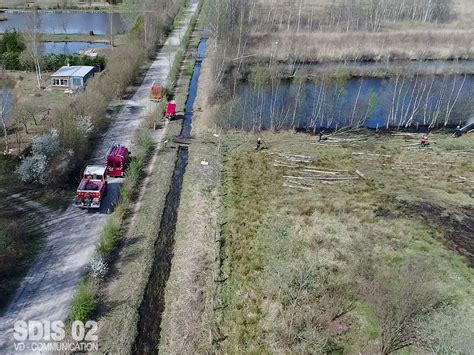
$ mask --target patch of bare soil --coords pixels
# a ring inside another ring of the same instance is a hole
[[[455,212],[449,211],[438,205],[423,201],[424,202],[413,203],[404,201],[399,204],[401,204],[402,209],[407,210],[424,219],[427,224],[437,227],[443,236],[447,245],[461,254],[466,257],[469,266],[474,267],[474,207],[458,207]]]

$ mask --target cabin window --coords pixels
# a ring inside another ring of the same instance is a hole
[[[121,166],[121,164],[118,160],[116,163],[115,161],[115,166],[116,168],[120,168]]]
[[[53,86],[59,86],[60,84],[60,80],[56,78],[53,78],[52,83]]]
[[[60,86],[68,86],[68,79],[60,79]]]
[[[72,78],[72,82],[74,86],[82,86],[82,82],[81,78]]]

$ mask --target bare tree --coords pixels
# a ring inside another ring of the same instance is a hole
[[[38,88],[41,88],[41,81],[42,77],[40,61],[41,59],[41,34],[40,30],[41,25],[38,10],[35,6],[28,14],[28,22],[27,29],[25,33],[25,37],[27,41],[27,48],[30,55],[34,64],[36,76],[37,84]]]
[[[423,340],[420,330],[425,319],[446,303],[446,298],[434,287],[432,277],[426,267],[418,263],[408,262],[398,268],[379,270],[373,274],[366,272],[359,288],[359,293],[362,299],[370,305],[376,317],[381,332],[379,350],[381,354],[389,354],[413,345],[421,344]]]

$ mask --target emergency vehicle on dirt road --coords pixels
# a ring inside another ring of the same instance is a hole
[[[107,192],[107,170],[105,165],[88,165],[84,170],[81,181],[76,192],[76,196],[75,205],[80,208],[87,209],[100,209],[101,203]]]
[[[107,172],[109,176],[114,177],[123,177],[131,159],[131,155],[129,150],[123,145],[117,144],[113,144],[107,152],[106,157]]]

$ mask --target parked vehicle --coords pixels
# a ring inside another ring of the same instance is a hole
[[[156,101],[159,102],[162,100],[163,96],[163,90],[155,81],[152,83],[152,87],[150,93],[150,98],[152,101]]]
[[[171,100],[167,105],[165,115],[165,119],[167,119],[171,120],[176,118],[176,104],[175,100]]]
[[[123,177],[126,170],[129,164],[131,159],[131,155],[129,150],[123,145],[113,144],[109,149],[106,155],[107,175],[113,177]]]
[[[84,170],[81,181],[77,189],[75,205],[80,208],[91,209],[100,209],[101,203],[107,192],[107,170],[106,166],[100,165],[88,165]]]

